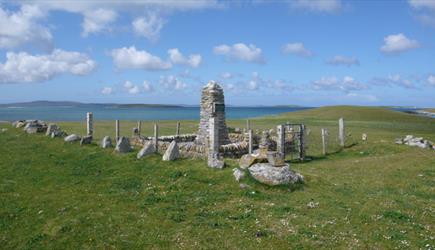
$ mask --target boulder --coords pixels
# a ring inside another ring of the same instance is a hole
[[[116,144],[115,151],[120,153],[124,153],[131,152],[132,150],[129,139],[126,137],[120,137],[117,142]]]
[[[139,151],[137,155],[137,159],[139,159],[148,155],[152,154],[156,152],[156,149],[153,143],[151,142],[149,142],[145,144],[143,148]]]
[[[92,135],[88,135],[83,137],[82,137],[80,141],[80,145],[82,146],[83,145],[90,144],[92,143],[92,139],[93,139]]]
[[[256,163],[265,162],[267,161],[267,158],[263,156],[265,156],[266,155],[254,154],[244,154],[239,161],[239,167],[242,169],[246,169],[252,165]]]
[[[60,128],[55,124],[49,124],[47,128],[46,135],[47,136],[51,136],[52,133],[59,130]]]
[[[221,159],[218,157],[209,157],[208,162],[208,166],[212,168],[223,169],[225,166],[225,162]]]
[[[280,166],[284,166],[285,164],[284,157],[285,156],[280,153],[275,151],[271,151],[267,153],[267,159],[270,164],[277,167]]]
[[[163,161],[171,161],[176,159],[180,157],[179,148],[177,143],[174,139],[174,141],[172,141],[167,149],[164,154],[162,158]]]
[[[112,141],[110,137],[109,136],[105,136],[102,141],[101,143],[101,147],[104,148],[108,148],[112,147]]]
[[[14,127],[17,128],[21,128],[25,126],[27,124],[23,121],[17,121],[17,122]]]
[[[245,172],[237,168],[234,168],[233,171],[233,175],[235,178],[237,182],[238,182],[243,179],[244,179],[245,175]]]
[[[28,126],[25,130],[26,133],[30,134],[34,134],[38,132],[38,127],[32,126]]]
[[[50,136],[53,138],[58,137],[65,137],[69,135],[65,132],[59,129],[60,130],[56,130],[52,132]]]
[[[66,142],[72,142],[79,141],[81,139],[80,136],[79,136],[75,134],[71,134],[71,135],[65,137],[64,140]]]
[[[6,132],[8,129],[4,128],[3,127],[0,131],[2,133]]]
[[[249,167],[249,171],[252,177],[258,181],[264,184],[268,185],[273,186],[277,185],[292,184],[300,182],[303,182],[303,176],[290,170],[290,168],[288,164],[282,167],[276,167],[268,163],[258,163]]]

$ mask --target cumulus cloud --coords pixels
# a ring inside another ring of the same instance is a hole
[[[385,86],[399,86],[405,88],[415,88],[414,84],[409,80],[405,78],[398,74],[394,74],[396,75],[390,75],[387,77],[376,77],[371,80],[370,83],[374,85]]]
[[[430,9],[435,10],[435,1],[431,0],[409,0],[409,4],[413,7],[417,9],[422,9],[426,8]]]
[[[150,92],[154,91],[154,89],[152,85],[147,81],[145,80],[143,83],[143,90],[146,92]]]
[[[193,68],[197,68],[201,63],[202,62],[202,58],[200,54],[192,54],[187,57],[187,58],[176,48],[172,48],[174,49],[169,49],[168,52],[170,61],[174,64],[178,64],[185,65],[189,66]]]
[[[83,36],[87,36],[92,33],[96,33],[99,32],[106,30],[111,30],[107,27],[117,19],[117,14],[115,11],[107,9],[103,9],[99,8],[101,9],[92,10],[88,10],[84,12],[84,19],[82,24],[83,30],[82,34]]]
[[[129,14],[142,13],[154,13],[154,16],[150,15],[145,17],[139,17],[132,22],[134,32],[139,34],[151,40],[158,38],[159,33],[163,26],[162,18],[157,15],[157,11],[161,11],[167,14],[179,11],[185,11],[219,7],[220,5],[217,0],[174,1],[58,1],[32,0],[31,4],[47,11],[63,11],[83,15],[82,29],[83,27],[82,35],[86,36],[90,34],[109,30],[121,12],[125,12]],[[17,0],[24,5],[30,2],[26,0]]]
[[[163,61],[161,58],[153,55],[144,50],[137,50],[134,46],[128,47],[130,48],[125,47],[112,50],[110,54],[116,67],[120,69],[142,69],[150,71],[154,71],[165,70],[169,69],[172,67],[171,63]]]
[[[129,94],[136,94],[140,93],[140,90],[138,86],[129,81],[126,81],[123,86],[124,86],[124,87]]]
[[[101,91],[102,94],[105,95],[109,95],[113,93],[113,88],[111,87],[104,87]]]
[[[418,41],[407,38],[403,33],[398,33],[400,34],[390,35],[384,38],[384,45],[380,48],[381,52],[388,54],[391,54],[398,53],[413,49],[420,47],[420,45]]]
[[[301,9],[316,12],[333,13],[339,11],[342,7],[341,0],[294,0],[290,2],[290,7],[297,9]]]
[[[161,30],[166,22],[162,17],[158,16],[156,12],[152,12],[147,15],[148,16],[143,17],[139,17],[135,19],[132,23],[133,29],[135,34],[139,36],[142,36],[153,42],[155,42],[159,39],[160,33]]]
[[[12,52],[8,52],[6,55],[6,62],[0,65],[0,83],[24,83],[48,81],[58,75],[68,73],[75,75],[86,75],[92,72],[96,68],[96,63],[85,54],[77,52],[72,52],[56,49],[51,54],[37,55],[31,55],[25,52],[16,53]]]
[[[435,27],[435,1],[431,0],[409,0],[410,5],[415,11],[416,18],[423,24],[428,26]]]
[[[167,75],[169,76],[161,76],[160,78],[160,82],[159,82],[162,87],[169,90],[181,90],[186,88],[187,86],[187,84],[186,84],[181,81],[176,77],[172,75]]]
[[[47,15],[38,7],[31,5],[22,5],[19,11],[12,12],[2,9],[0,4],[0,48],[4,48],[8,49],[18,47],[24,45],[35,45],[46,50],[51,49],[52,43],[52,35],[49,29],[37,23]]]
[[[265,63],[261,49],[252,44],[247,45],[243,43],[235,43],[237,44],[230,45],[222,44],[213,48],[213,52],[217,55],[224,55],[227,59],[235,61],[244,61],[248,62],[261,64]]]
[[[367,89],[367,86],[365,84],[358,82],[353,78],[349,76],[345,76],[342,80],[334,76],[332,77],[324,77],[319,80],[314,81],[312,82],[312,86],[314,90],[340,91],[347,93],[351,91],[354,91]]]
[[[431,86],[435,87],[435,75],[430,75],[427,79],[427,83]]]
[[[287,43],[289,44],[285,44],[282,48],[282,51],[287,54],[293,54],[298,56],[309,57],[313,56],[313,54],[310,50],[306,49],[303,43]]]
[[[327,59],[327,64],[334,65],[343,65],[347,66],[358,65],[360,64],[358,59],[354,57],[348,57],[337,55],[332,58],[328,60]]]

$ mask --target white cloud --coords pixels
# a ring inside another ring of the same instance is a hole
[[[288,54],[292,54],[300,56],[307,57],[313,56],[313,54],[310,50],[306,49],[303,43],[288,43],[283,46],[282,49],[283,52]]]
[[[86,36],[93,33],[110,30],[111,25],[115,22],[120,12],[125,12],[131,15],[138,13],[156,13],[159,11],[168,14],[179,11],[184,11],[195,10],[220,7],[220,5],[217,0],[174,1],[155,1],[151,0],[137,1],[120,1],[116,0],[110,1],[58,1],[32,0],[31,3],[46,11],[64,11],[79,14],[83,16],[82,28],[83,27],[82,35]],[[135,32],[139,32],[147,38],[150,39],[158,38],[158,35],[164,23],[160,22],[162,18],[155,15],[154,21],[147,17],[137,23],[136,28],[133,20],[133,28]],[[31,1],[23,0],[17,0],[18,3],[27,4]],[[138,20],[142,17],[139,17],[135,20]]]
[[[138,86],[129,81],[126,81],[124,84],[124,88],[126,89],[129,94],[136,94],[140,93],[140,90]]]
[[[104,87],[101,91],[102,94],[105,95],[109,95],[113,93],[113,88],[111,87]]]
[[[85,54],[77,52],[72,52],[56,49],[51,54],[39,55],[31,55],[25,52],[16,53],[12,52],[8,52],[6,55],[6,61],[4,64],[0,64],[0,83],[9,83],[40,82],[49,80],[60,74],[69,73],[75,75],[86,75],[90,73],[95,69],[96,65],[95,61],[92,60]]]
[[[433,0],[409,0],[409,4],[413,7],[417,9],[422,9],[426,8],[435,10],[435,1]]]
[[[415,88],[415,87],[411,81],[405,78],[398,74],[394,74],[396,75],[390,75],[387,77],[378,77],[374,78],[369,82],[374,85],[385,86],[398,86],[406,88]]]
[[[235,43],[237,44],[230,45],[222,44],[213,48],[213,52],[217,55],[222,55],[227,57],[227,59],[237,61],[244,61],[254,63],[258,63],[260,64],[265,63],[262,53],[261,49],[252,44],[247,45],[243,43]]]
[[[314,81],[312,82],[312,86],[314,90],[340,91],[347,93],[350,91],[355,91],[360,90],[367,89],[366,85],[356,81],[355,79],[349,76],[345,76],[342,80],[336,77],[323,77],[319,80]]]
[[[434,86],[435,88],[435,75],[431,75],[427,78],[427,82],[430,86]]]
[[[187,86],[186,84],[181,81],[176,77],[172,75],[167,75],[169,76],[161,76],[160,79],[160,85],[169,90],[181,90],[186,88]]]
[[[339,11],[342,7],[341,0],[294,0],[290,2],[290,6],[297,9],[304,9],[310,11],[318,12],[333,13]]]
[[[346,96],[359,101],[374,102],[379,101],[379,100],[375,95],[365,94],[352,93],[348,93]]]
[[[114,63],[117,68],[124,69],[142,69],[151,71],[166,70],[172,67],[171,63],[164,61],[160,58],[151,54],[144,50],[137,50],[134,46],[128,47],[130,48],[125,47],[112,50],[111,54]]]
[[[187,57],[189,58],[187,58],[176,48],[172,49],[169,49],[168,52],[170,61],[174,64],[188,65],[189,66],[193,68],[196,68],[201,64],[202,58],[200,54],[192,54]]]
[[[291,83],[286,80],[280,79],[278,80],[270,81],[268,85],[269,87],[270,88],[277,89],[281,91],[287,91],[289,92],[295,90],[295,87],[290,84]]]
[[[347,65],[345,66],[359,65],[359,61],[357,58],[353,57],[348,57],[337,55],[327,61],[328,64],[333,65]]]
[[[115,11],[107,9],[98,9],[94,10],[88,10],[84,12],[84,19],[82,24],[83,30],[82,35],[86,37],[87,36],[92,33],[95,33],[100,32],[105,30],[109,30],[108,25],[114,22],[117,18],[117,14]]]
[[[31,45],[45,49],[51,49],[52,43],[52,35],[48,28],[44,27],[37,22],[44,18],[45,14],[41,9],[36,6],[26,5],[22,5],[19,11],[14,12],[10,12],[2,9],[0,4],[0,48],[13,48],[25,45]]]
[[[224,79],[230,79],[234,77],[234,75],[232,73],[228,72],[224,72],[220,74],[220,77]]]
[[[150,92],[154,91],[154,89],[152,85],[147,81],[145,80],[143,83],[143,88],[145,92]]]
[[[148,16],[136,18],[132,23],[133,29],[135,34],[141,36],[142,36],[153,42],[155,42],[159,39],[160,33],[161,30],[166,22],[163,18],[159,17],[156,12],[152,12],[147,15]]]
[[[400,34],[390,35],[384,38],[384,45],[379,49],[384,53],[390,54],[403,52],[408,50],[413,49],[420,47],[420,44],[415,40],[409,39],[402,33],[398,33]]]
[[[257,90],[259,89],[261,84],[265,82],[264,81],[260,76],[258,72],[253,72],[252,75],[251,80],[248,81],[247,86],[246,86],[248,90]]]

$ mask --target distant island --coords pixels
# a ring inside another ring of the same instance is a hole
[[[133,108],[154,107],[167,108],[182,107],[182,105],[177,105],[155,104],[129,104],[107,103],[86,103],[67,101],[34,101],[30,102],[23,102],[3,104],[0,104],[0,107],[33,107],[37,106],[42,107],[58,107],[65,106],[78,107],[101,106],[117,108]]]

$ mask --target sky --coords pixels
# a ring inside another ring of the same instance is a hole
[[[291,105],[312,106],[335,105],[385,105],[435,107],[435,0],[358,1],[340,0],[236,1],[200,0],[190,1],[157,1],[153,0],[135,1],[49,1],[31,0],[0,1],[0,103],[42,100],[59,101],[75,101],[91,103],[133,103],[198,105],[202,87],[213,79],[224,88],[226,103],[232,105]]]

